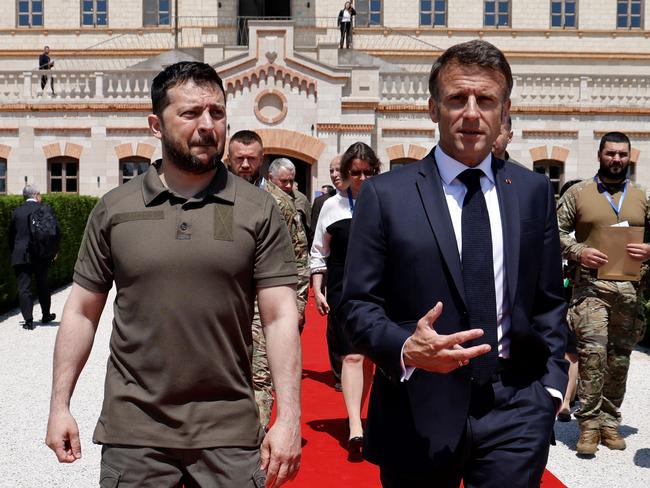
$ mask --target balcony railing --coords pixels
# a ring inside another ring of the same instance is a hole
[[[37,103],[45,101],[52,102],[49,76],[53,78],[54,99],[74,102],[106,102],[115,101],[139,103],[149,102],[151,80],[159,73],[155,70],[125,70],[79,71],[54,69],[27,71],[0,71],[0,103]],[[514,76],[513,105],[520,107],[532,106],[551,107],[623,107],[650,108],[650,76],[607,76],[518,74]],[[378,98],[384,103],[396,104],[425,105],[428,99],[428,73],[389,72],[380,74],[380,80]],[[41,76],[49,77],[46,86],[41,88]]]
[[[105,102],[118,100],[124,102],[150,102],[150,87],[151,81],[158,72],[150,70],[125,70],[97,72],[83,71],[35,70],[27,72],[14,72],[8,71],[0,72],[0,103],[37,103],[43,101],[61,100],[82,102],[86,101]],[[46,83],[41,89],[41,80],[43,76],[49,77]]]

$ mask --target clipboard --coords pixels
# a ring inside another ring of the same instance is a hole
[[[635,260],[630,257],[627,252],[626,247],[627,243],[643,243],[644,231],[644,227],[624,227],[602,226],[594,229],[588,243],[590,246],[595,248],[607,255],[608,259],[608,263],[597,269],[597,279],[620,281],[639,281],[642,261]]]

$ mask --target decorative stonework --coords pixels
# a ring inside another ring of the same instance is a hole
[[[317,125],[317,129],[319,133],[369,133],[374,132],[375,126],[371,124],[339,124],[325,123],[321,123]]]
[[[553,146],[551,153],[551,157],[550,159],[564,163],[567,161],[570,150],[559,146]]]
[[[58,157],[62,155],[61,149],[59,143],[57,142],[58,143],[54,143],[43,146],[43,150],[46,159],[50,159],[56,157]]]
[[[9,146],[4,144],[0,144],[0,158],[6,160],[8,159],[12,148]]]
[[[377,110],[379,103],[377,102],[357,102],[345,101],[341,103],[341,109],[345,111],[346,110]]]
[[[114,149],[118,159],[122,159],[134,157],[140,157],[146,159],[151,160],[154,154],[156,149],[153,145],[145,143],[138,143],[134,152],[132,143],[118,144]]]
[[[528,130],[524,129],[522,132],[522,138],[565,138],[578,139],[578,130],[552,130],[540,129]]]
[[[379,104],[377,108],[377,112],[402,112],[407,113],[411,112],[418,113],[428,113],[428,106],[424,105],[406,104],[408,105],[396,104]]]
[[[114,149],[118,159],[123,159],[132,156],[133,154],[132,144],[130,143],[125,143],[123,144],[117,145]]]
[[[408,146],[410,147],[409,148],[407,157],[415,160],[419,160],[424,158],[427,154],[428,153],[428,149],[422,146],[412,144]]]
[[[548,155],[547,148],[544,144],[544,146],[535,147],[529,149],[530,154],[533,162],[537,161],[546,160],[548,159]]]
[[[403,144],[399,144],[391,146],[390,146],[385,149],[389,159],[391,161],[404,158],[405,154]]]
[[[317,163],[321,155],[327,146],[318,139],[301,133],[282,129],[259,129],[255,131],[262,138],[265,154],[278,154],[286,156],[299,158],[309,164],[313,164]]]
[[[146,143],[138,143],[137,146],[135,155],[147,159],[151,160],[152,159],[156,149],[156,147],[150,144]]]
[[[244,87],[258,86],[262,82],[266,82],[270,85],[275,85],[278,80],[284,85],[289,85],[297,88],[302,92],[317,94],[317,81],[287,67],[268,63],[232,77],[224,80],[225,87],[227,94],[231,95],[243,91]],[[273,78],[275,82],[268,81]]]
[[[64,155],[78,160],[80,159],[83,150],[83,146],[69,142],[66,142],[64,151]]]
[[[66,104],[58,103],[36,103],[32,104],[24,103],[9,103],[5,104],[0,104],[0,111],[7,112],[15,112],[19,113],[26,112],[81,112],[85,113],[110,112],[138,112],[151,113],[152,109],[151,103],[70,103]]]
[[[382,129],[383,136],[397,136],[420,135],[429,137],[434,138],[436,133],[435,129],[415,128],[386,128]]]
[[[143,136],[147,136],[151,135],[150,129],[147,127],[106,127],[106,135],[117,136],[125,135],[129,136],[138,135]]]
[[[91,129],[88,127],[38,127],[34,129],[34,136],[44,136],[67,137],[73,136],[90,137],[91,135]]]
[[[0,128],[0,135],[2,136],[11,137],[15,137],[19,135],[19,129],[15,127],[8,127],[6,128]]]
[[[273,89],[267,89],[262,91],[256,96],[254,104],[254,112],[257,119],[261,122],[269,125],[278,124],[284,120],[288,111],[288,102],[286,97],[281,91]]]

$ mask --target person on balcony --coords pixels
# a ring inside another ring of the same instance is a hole
[[[50,70],[54,65],[54,61],[50,59],[49,52],[49,46],[45,46],[43,52],[39,56],[39,70]],[[44,74],[41,78],[41,89],[44,90],[48,80],[48,76]],[[49,76],[52,95],[55,95],[53,84],[53,77]]]
[[[356,16],[356,12],[351,2],[345,2],[344,7],[339,13],[337,21],[337,25],[339,26],[341,34],[339,47],[341,50],[345,39],[346,49],[349,49],[352,45],[352,17]]]

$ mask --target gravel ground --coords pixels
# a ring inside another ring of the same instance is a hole
[[[99,479],[100,447],[92,444],[92,432],[100,412],[112,312],[113,291],[109,297],[98,331],[93,350],[76,388],[72,403],[72,411],[80,427],[83,458],[71,465],[59,465],[54,455],[44,443],[50,396],[52,354],[58,323],[69,288],[65,288],[52,295],[52,311],[57,313],[57,320],[54,324],[40,325],[33,331],[23,330],[20,326],[21,316],[17,310],[0,317],[0,429],[0,443],[5,446],[0,453],[0,488],[96,487]],[[548,468],[570,488],[648,488],[650,483],[650,351],[640,348],[633,352],[626,398],[622,410],[624,420],[622,430],[628,445],[626,451],[613,451],[601,446],[595,457],[588,459],[579,458],[574,451],[579,431],[575,420],[569,423],[556,423],[557,445],[551,448]],[[35,317],[40,318],[40,310],[35,306]]]

